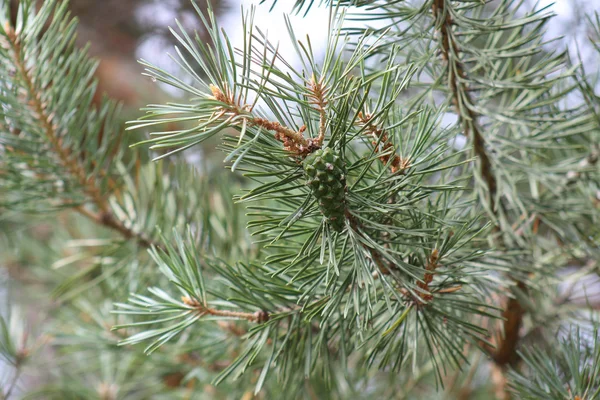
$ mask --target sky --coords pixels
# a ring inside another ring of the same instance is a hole
[[[240,0],[229,0],[230,11],[221,17],[220,23],[227,29],[228,36],[240,45],[243,32],[241,24],[241,9],[249,10],[251,6],[255,5],[255,22],[260,29],[269,33],[269,38],[275,42],[280,42],[280,48],[282,55],[287,59],[295,59],[284,18],[284,14],[288,14],[297,38],[302,39],[309,35],[316,51],[324,51],[328,30],[329,10],[325,7],[313,6],[307,16],[290,14],[292,0],[279,0],[271,12],[270,10],[272,2],[268,1],[262,5],[258,5],[259,1]]]

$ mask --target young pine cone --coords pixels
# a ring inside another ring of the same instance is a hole
[[[303,163],[305,174],[307,184],[318,201],[320,211],[327,219],[331,227],[340,233],[344,226],[346,203],[345,205],[346,183],[345,179],[346,171],[345,164],[338,155],[337,156],[331,148],[320,149],[307,156]]]

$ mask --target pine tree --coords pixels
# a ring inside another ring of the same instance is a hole
[[[329,1],[330,26],[324,55],[315,54],[309,38],[297,39],[290,22],[286,20],[301,67],[295,68],[253,20],[253,8],[243,13],[244,46],[235,49],[211,12],[197,12],[212,41],[206,43],[177,23],[174,59],[183,76],[140,61],[150,79],[179,89],[185,96],[181,102],[149,105],[139,119],[121,127],[118,104],[108,99],[96,104],[95,61],[74,45],[75,26],[66,1],[46,0],[39,8],[30,0],[20,0],[16,11],[5,1],[0,6],[0,196],[3,258],[19,266],[18,280],[11,281],[11,303],[17,303],[0,322],[0,354],[11,369],[1,382],[0,398],[86,399],[211,398],[275,399],[438,398],[600,399],[600,340],[596,321],[598,305],[588,293],[599,280],[600,238],[600,99],[595,93],[595,71],[549,46],[543,31],[553,12],[513,0],[488,2],[443,0],[385,1]],[[180,153],[217,137],[225,165],[192,166]],[[600,17],[587,19],[591,42],[600,54]],[[314,1],[297,0],[291,11],[310,17]],[[43,223],[52,231],[40,239]],[[38,314],[27,318],[27,304]]]

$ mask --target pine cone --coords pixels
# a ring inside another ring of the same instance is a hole
[[[346,171],[345,165],[341,158],[330,148],[320,149],[307,156],[303,163],[306,179],[306,184],[310,187],[313,194],[318,200],[321,213],[327,218],[332,228],[338,232],[342,230],[344,226],[344,215],[346,206],[345,201],[346,183],[345,179]]]

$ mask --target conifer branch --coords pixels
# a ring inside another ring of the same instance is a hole
[[[497,191],[497,182],[493,172],[491,160],[486,151],[484,138],[478,123],[478,116],[472,107],[474,103],[471,94],[466,86],[467,76],[462,62],[458,57],[460,49],[452,31],[453,21],[451,8],[447,7],[447,0],[434,0],[432,4],[432,10],[436,23],[436,28],[440,36],[441,44],[441,55],[447,65],[448,82],[452,98],[452,102],[455,107],[459,120],[462,124],[465,136],[472,139],[474,152],[477,156],[479,161],[479,171],[487,187],[489,209],[494,213],[499,213],[495,202]],[[517,346],[519,339],[519,331],[522,325],[525,310],[517,298],[511,297],[508,301],[506,308],[503,314],[504,319],[504,335],[496,349],[493,356],[494,361],[500,366],[505,365],[515,359]],[[519,281],[516,285],[523,290],[526,289],[523,283]],[[497,225],[495,231],[500,230]]]
[[[433,249],[427,260],[424,274],[422,280],[417,282],[417,286],[421,292],[418,296],[413,295],[405,288],[400,288],[400,293],[406,298],[411,300],[414,304],[419,306],[426,305],[434,299],[434,294],[448,294],[457,292],[462,290],[462,285],[458,285],[444,288],[434,291],[430,286],[431,283],[439,266],[439,253],[438,249]]]
[[[118,220],[114,216],[113,212],[96,213],[82,206],[74,207],[75,211],[91,220],[97,224],[111,229],[121,234],[126,239],[135,239],[142,247],[149,248],[153,246],[155,247],[162,248],[163,246],[159,243],[149,238],[144,234],[140,232],[136,232],[125,226]]]
[[[63,165],[78,181],[85,192],[102,212],[108,212],[108,205],[103,197],[94,181],[94,176],[86,177],[86,172],[78,162],[76,158],[72,157],[69,150],[63,147],[61,139],[56,131],[57,127],[52,122],[54,116],[47,113],[40,94],[36,89],[32,78],[25,65],[18,36],[12,27],[7,24],[4,28],[7,35],[8,41],[13,51],[14,57],[14,65],[24,84],[31,105],[39,123],[43,126],[44,132],[54,151],[58,156],[60,161]]]
[[[29,104],[33,109],[33,113],[42,127],[48,141],[52,145],[52,150],[58,157],[59,161],[72,176],[76,178],[84,193],[98,209],[100,213],[95,213],[82,206],[76,206],[74,210],[98,224],[112,229],[120,233],[125,239],[134,239],[145,248],[154,245],[161,246],[149,239],[142,233],[136,232],[122,224],[112,213],[106,196],[102,194],[93,174],[89,173],[79,161],[84,154],[78,156],[72,154],[71,150],[63,145],[63,141],[57,131],[57,127],[53,122],[54,116],[47,111],[41,95],[35,87],[34,80],[26,66],[19,38],[11,25],[7,23],[4,28],[9,46],[12,50],[14,66],[24,85],[29,99]]]
[[[282,381],[288,398],[302,397],[299,386],[348,388],[334,394],[348,397],[368,384],[376,398],[388,396],[391,382],[401,388],[400,397],[433,397],[433,380],[442,384],[457,371],[445,394],[452,394],[465,377],[464,364],[483,354],[470,346],[487,349],[495,380],[476,373],[477,361],[466,377],[465,388],[494,384],[500,399],[516,388],[522,393],[555,390],[554,398],[583,398],[592,393],[583,377],[600,376],[597,367],[555,376],[542,371],[544,382],[523,378],[516,387],[510,373],[517,359],[540,371],[537,354],[528,364],[528,336],[519,337],[526,305],[533,322],[550,331],[570,309],[556,303],[550,319],[541,308],[528,306],[527,286],[553,290],[555,273],[574,259],[594,259],[597,247],[596,211],[588,206],[598,187],[592,175],[599,156],[587,153],[593,139],[585,107],[562,106],[573,82],[552,75],[563,66],[562,56],[538,55],[546,13],[534,11],[521,19],[513,0],[501,0],[492,6],[433,0],[424,5],[374,0],[355,7],[384,6],[375,14],[366,11],[351,18],[390,20],[391,26],[346,31],[343,11],[334,17],[324,57],[316,59],[309,44],[296,40],[290,23],[290,36],[304,67],[297,71],[252,23],[252,11],[243,18],[244,44],[236,51],[210,9],[199,16],[209,37],[188,34],[182,25],[176,35],[182,78],[143,61],[150,77],[188,93],[189,102],[150,105],[131,129],[151,129],[146,142],[164,158],[232,129],[240,135],[224,135],[225,158],[251,185],[236,189],[221,179],[198,179],[191,168],[151,163],[125,171],[114,146],[113,102],[91,105],[93,63],[73,45],[60,52],[54,43],[72,41],[66,2],[57,14],[49,8],[31,23],[35,10],[21,13],[26,28],[12,39],[21,46],[22,70],[13,70],[13,50],[0,26],[3,82],[0,86],[0,148],[10,159],[0,167],[0,185],[8,183],[7,199],[0,202],[20,211],[19,199],[61,204],[147,248],[156,268],[146,268],[141,254],[110,245],[100,254],[95,248],[111,241],[82,239],[71,245],[60,275],[44,267],[44,277],[53,275],[68,299],[57,318],[57,332],[70,332],[57,346],[71,346],[60,359],[67,366],[85,350],[101,356],[82,358],[89,368],[60,371],[61,385],[54,397],[66,398],[79,383],[85,391],[89,376],[115,368],[121,378],[101,383],[90,392],[105,397],[132,393],[145,398],[160,386],[158,396],[168,397],[183,390],[187,378],[190,398],[198,395],[209,378],[216,385],[232,377],[239,392],[251,396],[246,384],[268,397],[281,392]],[[451,145],[457,129],[439,129],[440,117],[455,109],[458,116],[456,127],[470,142],[464,149]],[[213,204],[232,197],[249,203],[246,221],[230,203]],[[506,276],[512,284],[494,290],[498,275],[513,267]],[[39,36],[36,27],[50,20],[56,27]],[[151,341],[143,352],[155,357],[144,357],[131,345]],[[439,40],[431,49],[432,11]],[[487,255],[489,239],[505,250]],[[474,205],[470,187],[474,175],[479,201]],[[482,218],[497,222],[490,238]],[[109,302],[130,295],[109,314]],[[82,263],[91,265],[72,278],[69,273]],[[504,333],[497,327],[490,322],[503,315]],[[570,290],[555,303],[575,300]],[[437,89],[443,89],[447,101],[439,105]],[[120,335],[105,334],[107,329],[125,329]],[[183,224],[188,224],[186,237],[179,235]],[[366,366],[355,371],[347,367],[357,363]],[[555,246],[553,232],[563,242]]]
[[[224,93],[221,89],[214,85],[210,85],[211,92],[215,100],[222,102],[230,107],[221,109],[221,114],[231,114],[232,117],[241,116],[250,124],[276,133],[276,138],[289,146],[299,146],[309,144],[300,131],[298,132],[284,126],[280,123],[275,121],[271,121],[249,114],[252,108],[248,105],[240,105],[235,99],[232,93],[228,90]],[[286,140],[292,141],[288,144]]]
[[[497,190],[497,182],[493,172],[492,164],[485,148],[485,141],[478,123],[478,116],[472,108],[474,103],[466,84],[467,77],[464,66],[458,56],[460,50],[452,32],[453,20],[450,9],[446,5],[446,0],[433,0],[432,9],[436,24],[436,28],[440,36],[441,44],[441,55],[447,65],[448,82],[452,97],[452,101],[459,119],[462,124],[465,136],[471,138],[473,142],[473,150],[479,160],[479,170],[487,186],[489,197],[488,201],[491,212],[497,211],[495,201]]]

